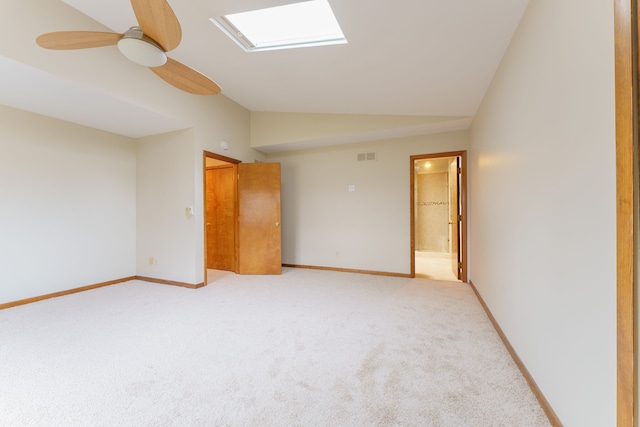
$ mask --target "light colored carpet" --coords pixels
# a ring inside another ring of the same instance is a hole
[[[226,273],[205,288],[194,290],[134,281],[0,311],[0,426],[480,426],[549,426],[546,418],[467,284],[284,268],[283,276],[239,276]]]

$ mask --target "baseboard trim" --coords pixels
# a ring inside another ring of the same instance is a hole
[[[139,280],[148,282],[161,284],[174,286],[183,287],[191,289],[197,289],[201,288],[205,286],[204,282],[196,284],[192,284],[184,282],[173,281],[161,279],[147,277],[141,276],[135,276],[134,280]]]
[[[76,288],[29,298],[0,304],[0,310],[36,302],[44,300],[67,295],[99,288],[129,281],[136,280],[188,288],[193,289],[198,289],[205,286],[204,282],[197,284],[192,284],[181,282],[158,279],[140,276],[131,276],[123,278]]]
[[[283,267],[297,268],[330,271],[353,273],[375,275],[407,278],[411,278],[411,274],[397,273],[376,271],[364,270],[353,269],[339,268],[330,267],[314,266],[305,265],[289,264],[282,264]]]
[[[487,315],[509,353],[524,377],[533,393],[544,411],[553,427],[563,427],[562,423],[531,375],[522,361],[517,354],[486,304],[471,279],[468,283],[469,283]]]
[[[0,304],[0,310],[27,304],[53,298],[63,296],[107,286],[133,280],[135,279],[135,276],[128,277],[119,279],[95,284],[71,289],[67,290],[30,298],[20,300],[2,304]]]

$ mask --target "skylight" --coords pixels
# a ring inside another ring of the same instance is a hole
[[[311,0],[287,5],[221,16],[210,20],[215,24],[246,51],[270,50],[347,43],[339,25],[327,0]]]

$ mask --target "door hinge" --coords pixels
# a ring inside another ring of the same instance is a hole
[[[461,222],[462,222],[462,215],[458,215],[458,221]]]
[[[461,175],[462,174],[462,170],[459,166],[459,168],[457,168],[457,173]]]
[[[463,268],[462,263],[463,262],[458,262],[458,269],[461,270],[462,270],[462,266]]]

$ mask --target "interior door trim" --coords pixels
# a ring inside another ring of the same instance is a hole
[[[207,229],[206,206],[207,208],[206,193],[207,187],[206,180],[207,158],[209,158],[236,165],[242,162],[239,160],[204,150],[203,149],[202,170],[202,178],[203,184],[202,188],[203,210],[202,220],[203,222],[203,257],[204,279],[204,286],[208,285],[207,253]],[[236,260],[236,271],[237,269],[237,238],[236,241],[236,252],[235,256]],[[237,236],[237,219],[236,221],[236,238]]]
[[[615,75],[616,156],[616,239],[617,253],[616,257],[617,343],[617,383],[616,387],[617,409],[617,427],[631,427],[636,425],[638,399],[637,380],[638,371],[637,365],[638,359],[636,331],[637,315],[637,273],[638,245],[637,228],[639,199],[637,190],[638,186],[638,129],[639,125],[638,100],[639,78],[638,31],[637,0],[615,0],[614,5]]]
[[[414,206],[415,202],[414,188],[415,184],[414,173],[414,162],[417,160],[441,158],[454,157],[460,157],[461,179],[460,197],[462,225],[461,225],[460,248],[462,270],[460,276],[462,282],[468,282],[467,255],[467,169],[466,157],[467,153],[465,149],[464,151],[457,151],[427,154],[417,155],[410,156],[409,175],[410,173],[410,266],[411,264],[410,276],[415,279],[415,228],[416,230]]]

